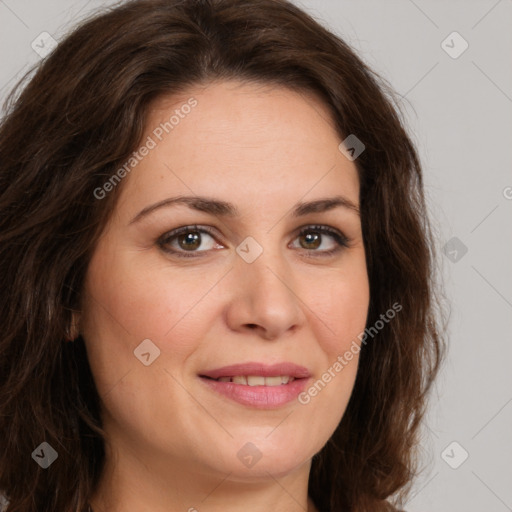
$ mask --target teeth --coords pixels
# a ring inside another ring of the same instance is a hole
[[[258,377],[252,377],[248,379],[248,384],[252,386],[252,384],[249,379],[256,379],[254,378],[262,379],[263,383],[260,385],[274,386],[278,386],[282,384],[282,380],[280,376],[276,376],[272,377],[264,377],[266,378]]]
[[[288,376],[275,376],[271,377],[257,376],[235,376],[231,377],[221,377],[216,380],[223,382],[232,382],[238,384],[253,386],[259,386],[263,385],[268,386],[277,386],[285,384],[292,382],[295,378]]]

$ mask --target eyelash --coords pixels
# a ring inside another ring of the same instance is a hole
[[[193,258],[202,257],[201,253],[208,253],[210,250],[202,251],[192,251],[188,252],[165,248],[167,244],[179,235],[191,232],[205,233],[216,239],[213,229],[206,226],[191,225],[181,227],[164,234],[157,241],[158,246],[165,252],[181,258]],[[302,228],[295,238],[299,237],[309,232],[315,232],[324,235],[330,235],[336,242],[338,246],[333,249],[321,251],[302,249],[308,253],[319,253],[313,256],[309,255],[307,257],[328,257],[339,252],[344,248],[349,248],[351,240],[339,231],[324,225],[309,225]]]

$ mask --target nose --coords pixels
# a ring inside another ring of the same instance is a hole
[[[241,258],[236,259],[234,269],[230,272],[231,278],[229,285],[231,292],[226,316],[229,327],[232,331],[257,333],[261,338],[268,340],[277,339],[295,331],[305,322],[303,307],[304,303],[298,295],[297,288],[297,277],[281,255],[265,250],[253,263],[248,263]]]

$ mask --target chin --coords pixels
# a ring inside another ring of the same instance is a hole
[[[270,444],[267,439],[266,448],[264,441],[252,443],[253,442],[234,443],[237,447],[234,451],[234,456],[224,455],[221,466],[218,459],[214,470],[224,474],[230,474],[230,479],[236,481],[268,480],[269,474],[276,478],[283,477],[298,470],[311,462],[311,458],[315,452],[310,450],[298,450],[296,446],[290,446]],[[223,454],[231,452],[228,448]]]
[[[296,459],[276,462],[271,459],[264,461],[262,457],[252,468],[244,467],[240,463],[232,465],[221,470],[221,473],[230,473],[229,479],[233,481],[242,482],[247,482],[268,481],[270,475],[277,479],[284,477],[300,469],[305,463],[309,463],[311,459],[297,461]]]

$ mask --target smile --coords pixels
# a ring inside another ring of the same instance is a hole
[[[238,384],[252,386],[279,386],[287,384],[296,378],[289,376],[274,376],[270,377],[260,376],[248,376],[240,375],[242,376],[224,377],[220,377],[216,379],[212,379],[221,382],[232,382]]]

